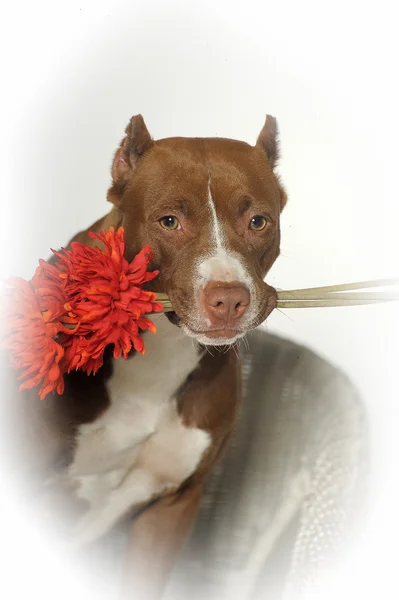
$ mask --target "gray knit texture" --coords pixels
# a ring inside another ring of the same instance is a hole
[[[323,573],[329,570],[350,539],[354,521],[364,497],[367,450],[367,428],[363,406],[356,391],[345,375],[310,351],[291,342],[258,330],[247,337],[247,344],[242,344],[243,400],[234,436],[223,458],[209,478],[196,525],[175,569],[165,599],[188,598],[194,600],[231,598],[282,598],[286,600],[306,598],[315,586],[322,584]]]

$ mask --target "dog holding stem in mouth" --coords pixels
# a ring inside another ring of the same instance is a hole
[[[149,242],[155,257],[151,266],[161,273],[151,284],[153,290],[169,294],[174,312],[154,317],[158,333],[146,336],[146,355],[131,354],[128,360],[115,360],[109,356],[95,378],[75,371],[66,378],[65,394],[38,401],[33,390],[20,394],[18,425],[24,441],[19,447],[26,472],[34,474],[35,488],[46,514],[61,514],[67,524],[67,542],[75,547],[93,543],[123,521],[130,530],[122,586],[122,598],[159,599],[176,556],[193,525],[201,499],[202,485],[231,435],[240,398],[240,364],[236,348],[237,342],[266,319],[276,304],[276,291],[263,281],[279,254],[280,237],[279,216],[286,202],[286,193],[275,171],[278,154],[276,119],[268,116],[255,146],[226,138],[171,138],[154,141],[151,137],[140,114],[131,119],[112,163],[112,184],[106,197],[114,205],[110,213],[73,239],[85,243],[93,243],[87,232],[124,226],[127,260],[131,260]],[[29,423],[24,430],[22,419]]]

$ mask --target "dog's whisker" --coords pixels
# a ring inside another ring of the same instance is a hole
[[[155,324],[156,323],[159,322],[159,321],[162,317],[164,315],[157,313],[159,314],[155,313],[154,314],[153,320]]]
[[[260,326],[263,322],[264,321],[260,318],[262,317],[257,317],[259,318],[254,321],[254,329],[255,329]]]
[[[292,322],[295,321],[281,309],[277,307],[274,309],[276,310],[283,315]]]
[[[210,346],[206,346],[206,349],[209,354],[213,357],[214,357],[214,353],[213,355],[209,347]]]
[[[195,340],[193,339],[191,339],[192,345],[195,350],[197,350],[197,346]]]

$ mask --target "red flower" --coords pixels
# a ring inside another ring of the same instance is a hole
[[[64,349],[55,339],[58,333],[64,329],[61,323],[57,320],[62,314],[57,310],[47,310],[43,312],[40,303],[40,297],[30,283],[20,278],[12,280],[13,286],[7,303],[4,322],[5,330],[5,338],[2,345],[11,352],[11,366],[21,370],[19,378],[22,382],[20,390],[31,388],[41,384],[39,395],[42,400],[51,391],[56,389],[58,393],[62,394],[64,387],[63,375],[60,367],[60,363],[64,355]]]
[[[68,300],[65,306],[71,319],[79,323],[78,334],[81,338],[76,349],[70,351],[71,361],[65,369],[81,368],[89,373],[95,373],[102,364],[104,348],[111,343],[114,347],[114,357],[119,358],[122,354],[126,359],[132,348],[144,354],[144,345],[139,331],[147,329],[155,333],[154,323],[142,315],[148,313],[162,311],[163,305],[156,301],[156,293],[142,290],[141,285],[151,280],[158,275],[158,271],[146,272],[152,255],[148,245],[129,263],[124,257],[125,247],[123,227],[116,232],[112,228],[107,232],[99,234],[90,233],[91,238],[101,241],[105,249],[89,246],[76,242],[71,244],[71,249],[55,253],[58,259],[57,265],[64,295]]]
[[[124,229],[120,227],[117,232],[112,228],[107,232],[89,235],[101,243],[103,248],[88,246],[77,242],[71,243],[71,250],[53,251],[57,258],[54,266],[41,259],[32,281],[16,280],[12,294],[12,301],[5,346],[10,350],[12,366],[22,369],[22,389],[42,384],[40,398],[55,389],[61,394],[64,388],[63,373],[80,368],[89,374],[96,373],[102,365],[105,347],[111,344],[114,348],[113,354],[115,358],[126,357],[132,349],[144,354],[144,344],[139,330],[156,331],[153,322],[145,317],[146,313],[163,311],[163,304],[156,301],[156,293],[142,290],[141,286],[158,275],[158,271],[148,272],[147,268],[152,256],[149,244],[129,264],[125,257]]]

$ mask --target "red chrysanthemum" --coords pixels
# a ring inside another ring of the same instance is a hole
[[[142,289],[143,284],[153,279],[158,275],[158,271],[148,272],[147,268],[152,256],[149,244],[129,263],[124,256],[125,251],[124,232],[122,227],[116,232],[112,229],[98,235],[91,232],[90,237],[101,242],[104,248],[92,247],[76,242],[71,244],[71,250],[56,251],[58,275],[63,279],[62,288],[67,302],[65,306],[71,319],[79,323],[78,336],[82,339],[78,350],[71,351],[71,363],[66,365],[67,370],[74,368],[81,368],[89,373],[95,373],[101,365],[105,346],[114,345],[114,357],[118,358],[122,355],[126,358],[132,348],[144,354],[144,345],[139,330],[156,331],[153,322],[142,315],[148,313],[162,311],[163,305],[156,301],[156,294]]]
[[[11,366],[21,371],[19,378],[22,382],[20,389],[28,389],[41,384],[39,395],[42,399],[55,388],[60,395],[64,389],[63,373],[60,364],[64,356],[64,349],[56,340],[57,334],[65,329],[59,320],[63,313],[61,307],[53,304],[50,310],[42,310],[40,297],[30,283],[22,279],[17,278],[12,281],[12,288],[6,301],[4,320],[5,336],[2,346],[10,351],[11,361]]]
[[[59,394],[64,390],[63,373],[79,368],[89,374],[94,373],[102,366],[105,346],[114,345],[114,358],[126,357],[132,349],[144,354],[144,344],[139,330],[156,331],[153,322],[145,317],[146,313],[163,311],[163,304],[156,301],[156,293],[142,290],[141,286],[158,275],[158,271],[148,272],[147,268],[152,256],[149,244],[129,263],[125,258],[124,229],[111,230],[99,234],[89,233],[91,237],[101,243],[102,247],[92,247],[73,241],[70,250],[54,251],[57,259],[54,265],[41,260],[31,282],[15,280],[12,290],[5,345],[10,350],[12,366],[21,369],[23,382],[21,389],[43,384],[40,390],[41,399],[55,388]]]

